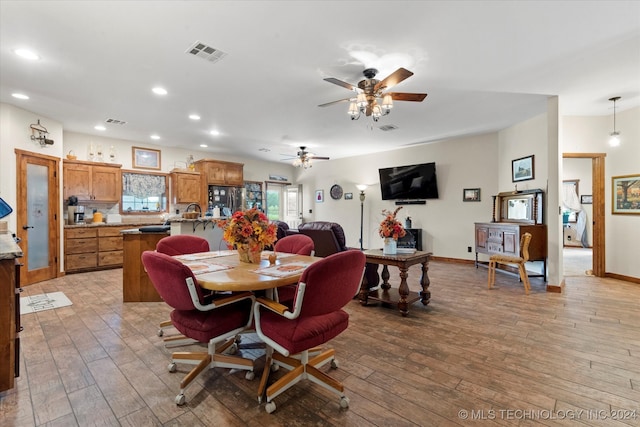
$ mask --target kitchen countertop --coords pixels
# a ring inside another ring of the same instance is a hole
[[[130,227],[134,228],[139,226],[148,225],[160,225],[164,223],[163,221],[158,222],[146,221],[142,222],[140,221],[138,222],[133,222],[111,223],[89,223],[85,224],[65,225],[64,227],[65,229],[70,228],[83,228],[106,227]]]
[[[24,256],[21,249],[15,241],[11,233],[5,232],[0,234],[0,259],[13,259]]]

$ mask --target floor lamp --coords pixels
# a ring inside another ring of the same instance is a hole
[[[360,249],[363,250],[363,210],[365,198],[365,189],[368,187],[365,185],[357,185],[358,190],[360,190],[360,194],[359,196],[361,204],[360,221]]]

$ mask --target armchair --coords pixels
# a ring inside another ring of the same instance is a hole
[[[173,235],[161,239],[156,246],[156,251],[171,256],[203,252],[208,252],[210,248],[207,240],[201,237],[193,235]],[[172,336],[164,339],[166,346],[174,346],[186,344],[194,342],[194,340],[190,340],[183,336]],[[173,327],[171,320],[167,320],[160,323],[157,335],[163,337],[165,330]]]
[[[303,379],[307,379],[339,395],[341,407],[347,408],[350,402],[343,392],[343,385],[323,372],[319,368],[330,362],[332,368],[337,368],[333,348],[314,355],[317,346],[324,344],[347,329],[350,315],[342,309],[351,299],[360,286],[365,266],[365,255],[359,251],[345,251],[329,256],[309,266],[304,272],[297,285],[292,309],[270,299],[258,297],[254,306],[255,325],[257,334],[267,345],[266,362],[259,388],[260,401],[273,364],[291,370],[266,389],[266,411],[271,414],[276,408],[273,399]]]
[[[298,229],[299,233],[304,234],[312,238],[314,244],[315,256],[321,257],[325,257],[332,254],[348,250],[346,246],[344,230],[338,223],[323,221],[316,221],[299,224]]]
[[[175,403],[182,406],[185,402],[185,390],[204,369],[219,367],[247,370],[246,379],[253,379],[253,360],[222,353],[233,347],[235,335],[251,327],[252,321],[252,305],[255,299],[250,292],[241,292],[216,298],[205,304],[203,292],[191,270],[186,266],[170,256],[154,251],[144,251],[141,257],[143,264],[154,286],[165,302],[173,308],[170,316],[173,324],[180,333],[201,343],[208,343],[208,352],[174,352],[168,368],[170,372],[176,372],[176,363],[182,363],[196,365],[181,381],[179,394],[175,397]]]

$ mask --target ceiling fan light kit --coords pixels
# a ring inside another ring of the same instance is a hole
[[[341,86],[349,90],[357,92],[356,98],[350,98],[318,105],[323,107],[346,101],[350,102],[349,107],[347,112],[352,120],[358,120],[361,115],[371,116],[373,120],[377,122],[380,117],[388,115],[393,107],[393,100],[405,101],[420,102],[426,98],[427,94],[415,93],[404,93],[400,92],[390,93],[384,93],[384,91],[401,82],[414,74],[410,71],[401,67],[383,80],[374,79],[379,70],[373,68],[369,68],[362,71],[365,78],[358,83],[357,87],[349,83],[333,78],[324,78],[325,81]]]
[[[325,157],[317,156],[312,153],[306,151],[306,146],[301,146],[299,151],[297,152],[297,156],[293,162],[292,165],[296,167],[300,167],[305,169],[312,168],[312,160],[316,159],[317,160],[329,160],[329,157]]]

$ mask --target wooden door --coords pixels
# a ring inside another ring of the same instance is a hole
[[[16,154],[17,186],[17,234],[21,241],[21,245],[24,255],[21,261],[24,265],[21,269],[20,278],[22,284],[26,285],[55,278],[59,270],[59,231],[60,227],[59,218],[59,190],[58,177],[59,159],[52,157],[15,149]]]

